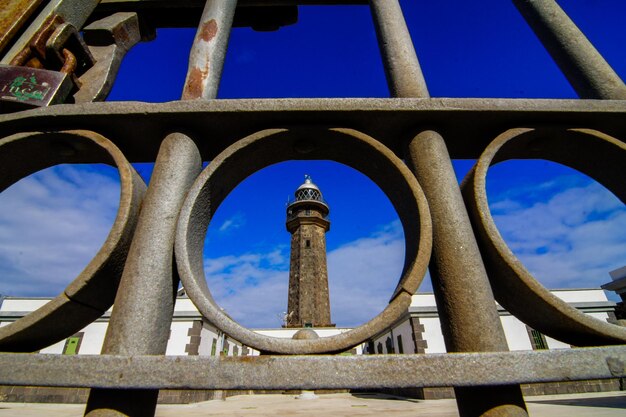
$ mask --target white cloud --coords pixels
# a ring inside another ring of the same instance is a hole
[[[385,308],[398,281],[404,261],[404,240],[399,222],[394,222],[371,236],[362,238],[346,244],[328,253],[328,267],[332,320],[340,326],[354,326],[369,320]],[[205,272],[210,289],[218,304],[226,310],[235,320],[248,327],[275,327],[281,324],[278,318],[287,308],[287,292],[289,280],[289,255],[288,248],[282,246],[267,253],[250,253],[239,256],[228,256],[205,260]]]
[[[617,198],[596,183],[568,187],[564,185],[560,190],[541,201],[527,202],[520,195],[516,201],[509,199],[497,202],[492,207],[495,221],[501,234],[511,249],[520,259],[531,273],[547,288],[596,287],[610,280],[607,272],[626,264],[626,208]],[[570,180],[564,179],[564,184],[572,184]],[[555,181],[550,181],[552,187]]]
[[[395,222],[370,236],[345,244],[327,254],[332,318],[334,322],[341,326],[352,326],[360,324],[372,318],[385,308],[401,273],[404,260],[404,240],[399,222]],[[287,247],[281,247],[266,253],[250,253],[239,256],[228,256],[205,260],[205,272],[209,286],[216,301],[226,312],[243,325],[250,327],[275,327],[281,324],[278,318],[287,308],[289,255]]]
[[[332,317],[335,322],[344,326],[354,326],[364,323],[382,311],[386,306],[398,282],[404,262],[404,239],[400,222],[396,221],[370,236],[350,242],[328,253],[328,267]]]
[[[0,294],[31,296],[52,296],[58,294],[87,264],[97,252],[108,233],[116,213],[119,199],[119,179],[89,167],[73,166],[61,166],[46,170],[24,179],[0,195]],[[369,320],[385,307],[397,282],[403,263],[404,243],[400,224],[396,222],[369,236],[347,243],[328,253],[331,301],[333,320],[340,325],[355,325]],[[249,327],[274,327],[280,325],[279,315],[286,310],[289,261],[289,246],[279,246],[257,253],[205,259],[205,270],[211,290],[219,304],[238,321]],[[226,232],[246,221],[242,214],[236,214],[219,228]]]
[[[52,296],[60,292],[88,263],[97,252],[107,236],[114,219],[119,201],[119,180],[91,166],[75,166],[54,167],[34,174],[20,181],[0,194],[0,293],[9,295]],[[113,168],[107,168],[109,173],[115,172]]]
[[[279,327],[281,323],[278,317],[287,308],[288,263],[279,248],[267,254],[246,254],[239,256],[228,256],[211,259],[205,259],[204,268],[210,290],[217,303],[234,319],[245,326],[254,328],[263,327]]]
[[[61,166],[40,172],[21,181],[0,195],[0,294],[50,296],[59,293],[82,269],[98,250],[108,233],[116,212],[119,198],[119,181],[115,177],[87,167]],[[626,209],[622,203],[595,183],[582,183],[565,178],[538,185],[535,189],[549,189],[551,194],[542,199],[535,194],[532,201],[523,193],[509,193],[493,200],[492,211],[501,234],[526,267],[547,287],[595,287],[609,280],[608,271],[626,264]],[[344,244],[328,253],[329,281],[333,322],[343,326],[354,326],[369,320],[385,308],[398,280],[404,261],[404,240],[400,223],[396,221],[372,234]],[[248,327],[274,327],[280,324],[279,316],[287,307],[289,247],[283,246],[263,249],[257,253],[205,259],[205,272],[216,300],[234,318]],[[232,230],[245,222],[245,217],[238,212],[220,226],[222,233]],[[430,290],[426,282],[420,290]]]
[[[236,213],[228,219],[224,221],[218,230],[223,233],[226,232],[230,232],[239,228],[246,224],[245,216],[241,213]]]

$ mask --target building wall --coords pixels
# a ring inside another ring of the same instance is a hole
[[[371,352],[372,342],[365,353],[391,353],[388,347],[389,341],[398,334],[402,334],[404,340],[408,325],[412,323],[415,343],[414,351],[427,354],[446,352],[444,340],[433,294],[415,294],[409,312],[392,328],[372,338],[374,352]],[[535,395],[611,391],[623,389],[623,381],[617,379],[574,381],[522,385],[523,395]],[[609,313],[614,309],[614,303],[608,301],[604,292],[598,289],[554,290],[554,294],[585,313],[600,320],[607,321],[610,317]],[[509,349],[513,351],[518,350],[533,350],[529,327],[497,305]],[[450,388],[417,388],[382,390],[386,393],[423,399],[454,398],[454,390]],[[548,349],[570,349],[570,345],[543,335]],[[404,354],[412,353],[405,345]],[[395,353],[399,353],[396,347]]]
[[[201,330],[201,342],[200,342],[198,354],[202,356],[214,356],[219,355],[219,353],[222,349],[222,345],[220,339],[220,332],[214,327],[205,321]]]
[[[393,326],[391,330],[374,339],[374,343],[375,353],[390,354],[396,353],[397,354],[411,354],[416,352],[413,336],[413,328],[409,320],[405,320],[394,326]]]
[[[166,350],[166,355],[187,355],[186,348],[190,341],[189,331],[193,324],[193,323],[188,320],[184,321],[172,321],[170,329],[170,334]]]
[[[378,353],[378,346],[382,354],[442,353],[446,351],[433,294],[415,294],[410,311],[389,330],[373,338],[374,352],[370,351],[367,343],[349,351],[355,354]],[[177,298],[166,355],[201,355],[208,356],[259,355],[259,351],[246,347],[225,335],[203,318],[188,298]],[[553,293],[590,315],[601,320],[607,320],[614,303],[608,301],[602,290],[566,290]],[[10,398],[18,402],[20,397],[32,401],[39,396],[44,401],[82,401],[86,394],[87,390],[57,389],[27,389],[11,387],[0,387],[0,398]],[[523,387],[526,393],[532,394],[593,391],[619,389],[619,380],[604,381],[580,381],[569,383],[547,384],[533,384]],[[99,354],[105,337],[110,311],[99,320],[87,326],[75,335],[81,338],[76,354]],[[510,350],[533,350],[528,327],[499,307],[501,320]],[[49,299],[5,298],[0,306],[0,326],[7,325],[18,317],[43,305]],[[189,402],[199,398],[211,399],[215,392],[165,391],[161,399],[166,402]],[[294,328],[258,329],[258,333],[274,337],[290,338],[300,329]],[[449,397],[453,391],[449,389],[437,389],[425,388],[420,390],[421,398],[440,398]],[[321,338],[346,332],[352,329],[328,327],[314,329]],[[62,354],[66,346],[66,339],[43,349],[39,353]],[[570,345],[545,337],[549,349],[571,348]],[[402,341],[402,353],[399,348],[398,335]]]
[[[442,332],[440,324],[438,317],[429,317],[425,318],[420,318],[420,322],[421,322],[425,329],[423,337],[427,342],[428,346],[425,350],[425,353],[445,353],[446,351],[445,343]]]
[[[402,338],[402,353],[445,353],[446,351],[440,324],[437,316],[434,294],[414,294],[411,308],[417,310],[393,326],[391,330],[377,336],[373,340],[376,353],[380,345],[382,353],[399,353],[398,335]],[[166,355],[180,355],[197,354],[202,355],[237,354],[241,355],[244,351],[244,346],[239,342],[225,336],[216,328],[203,319],[189,298],[178,298],[175,307],[175,315],[166,351]],[[607,320],[613,303],[609,302],[602,290],[592,289],[558,290],[552,293],[582,310],[591,309],[588,314],[600,320]],[[533,348],[526,325],[501,309],[501,319],[508,345],[510,350],[529,350]],[[99,354],[105,337],[110,310],[103,318],[87,326],[79,332],[81,339],[77,354]],[[44,305],[49,299],[39,298],[5,298],[0,306],[0,326],[6,325],[15,319],[15,315],[24,314]],[[294,328],[256,330],[261,334],[274,337],[291,338],[298,329]],[[351,330],[350,328],[315,328],[320,337],[325,337]],[[62,354],[67,341],[62,341],[40,350],[41,353]],[[569,345],[546,336],[545,339],[549,349],[570,348]],[[254,349],[246,348],[247,354],[252,355],[259,354]],[[366,345],[356,347],[356,352],[361,353]],[[416,343],[421,343],[421,349],[417,348]],[[418,319],[411,322],[411,316]]]
[[[508,315],[500,317],[505,334],[508,346],[510,351],[521,350],[531,350],[533,349],[526,325],[513,316]]]
[[[414,320],[413,327],[414,334],[416,333],[415,324],[416,318],[423,329],[421,336],[425,341],[422,352],[420,352],[419,346],[407,347],[404,342],[404,353],[446,353],[446,349],[439,319],[437,313],[435,298],[432,293],[418,293],[413,296],[409,313],[389,330],[376,336],[372,339],[375,353],[398,353],[397,344],[397,335],[401,335],[403,341],[410,340],[411,320]],[[554,290],[553,294],[589,315],[600,320],[606,321],[610,318],[609,313],[614,307],[614,303],[608,301],[603,290],[599,289],[572,289],[570,290]],[[533,349],[528,327],[515,317],[506,312],[501,306],[497,305],[508,346],[510,350],[529,350]],[[549,349],[569,349],[570,345],[544,335],[547,344]],[[421,343],[418,339],[415,343]]]
[[[89,325],[82,330],[83,334],[79,350],[79,354],[87,354],[96,355],[101,353],[101,352],[109,322],[99,321]]]

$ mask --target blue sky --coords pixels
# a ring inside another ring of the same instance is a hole
[[[217,300],[234,318],[251,327],[273,327],[280,324],[278,317],[286,309],[289,249],[289,235],[285,228],[285,200],[302,182],[304,174],[311,174],[331,206],[331,230],[327,235],[329,278],[333,320],[341,326],[363,323],[383,309],[400,273],[403,256],[403,234],[394,210],[382,192],[365,175],[330,161],[295,161],[272,166],[249,177],[226,199],[211,223],[205,248],[205,270]],[[596,287],[610,279],[607,272],[626,264],[626,209],[622,203],[596,183],[573,170],[545,161],[511,161],[492,168],[488,178],[488,191],[494,217],[505,239],[531,272],[549,288]],[[479,3],[451,0],[434,2],[401,1],[432,97],[576,98],[573,91],[510,1],[486,0]],[[0,294],[50,296],[57,294],[86,265],[105,238],[116,211],[119,187],[115,170],[98,166],[59,167],[45,170],[23,180],[0,195]],[[301,7],[299,23],[268,34],[237,27],[231,36],[219,98],[321,97],[389,97],[369,10],[363,6],[345,7]],[[196,30],[160,30],[156,41],[135,46],[123,63],[120,76],[109,100],[170,101],[179,99],[187,67],[187,57]],[[623,23],[626,6],[622,0],[560,0],[563,7],[622,77],[626,79],[626,28]],[[474,161],[455,161],[455,169],[460,180]],[[151,164],[140,164],[136,168],[149,181]],[[431,290],[428,281],[420,290]]]

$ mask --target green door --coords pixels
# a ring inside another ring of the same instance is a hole
[[[63,354],[69,355],[73,355],[77,354],[78,346],[80,339],[80,337],[71,337],[67,339],[67,342]]]

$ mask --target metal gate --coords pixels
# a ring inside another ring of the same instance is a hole
[[[512,254],[498,232],[486,203],[485,178],[491,164],[509,159],[548,159],[585,172],[626,202],[623,168],[626,155],[626,86],[554,0],[513,0],[582,100],[476,99],[430,99],[398,0],[342,1],[308,0],[133,0],[9,0],[0,24],[1,63],[12,68],[51,68],[50,91],[24,78],[7,84],[12,96],[1,105],[6,113],[0,116],[0,190],[37,170],[62,163],[108,163],[118,168],[122,186],[118,215],[105,244],[85,269],[54,301],[0,331],[0,384],[92,388],[86,410],[88,415],[154,415],[158,389],[281,389],[454,387],[461,415],[527,415],[519,383],[625,377],[626,351],[625,344],[626,329],[585,316],[550,294]],[[328,159],[344,163],[368,175],[388,195],[399,215],[406,235],[406,260],[400,281],[387,308],[368,323],[342,335],[314,340],[288,340],[260,336],[229,319],[214,303],[202,269],[202,241],[212,214],[232,189],[247,176],[271,164],[292,159]],[[215,100],[232,23],[268,29],[295,22],[298,4],[368,4],[371,8],[392,99],[359,99]],[[195,24],[201,15],[181,101],[159,104],[135,103],[90,103],[106,99],[124,54],[135,42],[152,37],[154,28],[175,20],[180,26]],[[327,355],[350,348],[385,329],[405,311],[429,266],[447,348],[449,355],[371,355],[355,357]],[[255,358],[164,357],[178,276],[201,313],[227,334],[267,354]],[[102,356],[64,356],[27,354],[72,335],[98,317],[115,303]],[[581,348],[564,351],[509,352],[493,298],[533,329]],[[477,164],[459,188],[449,158],[478,158]],[[148,188],[129,162],[156,161]],[[213,161],[201,174],[201,160]],[[75,105],[46,105],[67,102],[72,94]],[[44,105],[37,110],[23,111],[32,105]]]

